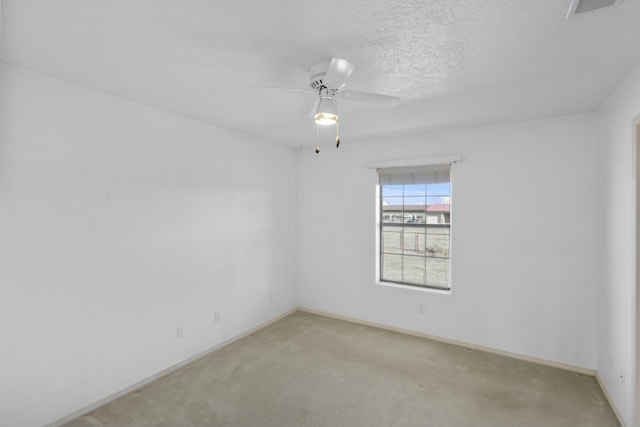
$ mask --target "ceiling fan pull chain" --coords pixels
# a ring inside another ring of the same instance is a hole
[[[315,152],[317,155],[320,151],[319,144],[319,125],[316,124],[316,141],[317,145],[316,146]]]
[[[339,122],[336,122],[336,147],[337,149],[340,145],[339,130]]]

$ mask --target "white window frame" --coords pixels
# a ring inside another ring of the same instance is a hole
[[[381,286],[411,290],[451,295],[453,288],[452,272],[453,256],[453,226],[450,230],[449,281],[449,289],[440,289],[432,287],[399,283],[386,281],[381,280],[381,208],[382,204],[380,199],[381,197],[380,187],[376,170],[380,168],[423,166],[449,164],[452,166],[452,170],[450,174],[451,188],[452,186],[451,194],[453,198],[453,165],[461,161],[463,156],[456,154],[451,154],[442,156],[414,159],[373,162],[368,164],[367,168],[373,170],[376,181],[375,194],[375,251],[374,255],[375,261],[375,284]],[[450,221],[453,225],[453,208],[452,208]]]

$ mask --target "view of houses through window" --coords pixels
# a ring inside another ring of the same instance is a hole
[[[451,216],[451,185],[449,175],[449,165],[439,165],[404,171],[400,169],[379,171],[380,211],[380,280],[391,282],[442,289],[450,289],[450,238]]]

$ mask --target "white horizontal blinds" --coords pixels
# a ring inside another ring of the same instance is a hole
[[[450,164],[443,164],[439,165],[418,166],[402,167],[377,168],[379,185],[401,185],[424,184],[441,184],[450,182]]]

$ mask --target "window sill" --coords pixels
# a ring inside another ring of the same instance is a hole
[[[408,290],[413,290],[422,292],[426,292],[444,295],[452,295],[452,289],[441,289],[425,287],[409,285],[391,282],[376,280],[375,283],[377,285],[394,288],[398,288]]]

